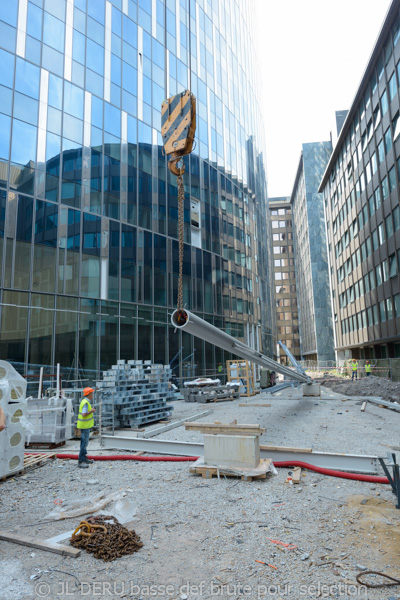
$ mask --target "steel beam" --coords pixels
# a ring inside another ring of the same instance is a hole
[[[226,333],[199,317],[184,309],[174,310],[174,312],[171,316],[171,321],[174,327],[185,331],[218,347],[267,369],[276,371],[292,379],[305,383],[311,382],[311,378],[307,375],[293,370],[277,362]]]
[[[314,466],[329,469],[367,474],[378,474],[379,465],[377,456],[331,453],[314,451],[310,452],[298,452],[294,449],[270,449],[266,446],[260,446],[260,454],[262,459],[272,458],[273,462],[288,461],[298,461],[305,462]],[[101,442],[103,448],[133,451],[139,451],[164,455],[189,456],[198,457],[204,455],[204,444],[200,443],[147,439],[128,437],[102,435]]]
[[[150,430],[137,433],[137,437],[145,439],[153,437],[165,432],[183,425],[186,422],[190,421],[194,421],[210,414],[214,411],[210,410],[206,410],[191,417],[170,423]]]
[[[381,398],[377,398],[365,397],[365,400],[374,404],[378,405],[382,405],[390,409],[400,412],[400,405],[387,401],[382,400]]]

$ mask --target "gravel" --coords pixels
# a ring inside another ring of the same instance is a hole
[[[136,516],[130,524],[141,537],[144,547],[136,554],[106,564],[85,553],[75,559],[1,541],[0,550],[0,583],[3,600],[24,600],[42,597],[71,599],[94,598],[161,598],[189,600],[218,596],[226,598],[293,598],[297,600],[321,597],[350,598],[360,595],[372,600],[388,598],[387,587],[362,593],[354,577],[364,569],[382,571],[396,577],[399,571],[400,516],[390,486],[328,477],[304,470],[300,486],[286,483],[289,469],[279,469],[278,475],[250,483],[233,478],[205,480],[189,473],[189,465],[184,463],[96,462],[82,474],[74,461],[54,460],[44,466],[1,483],[0,506],[1,528],[46,539],[70,530],[79,524],[80,519],[46,522],[45,517],[54,507],[54,499],[61,499],[65,504],[103,491],[109,493],[121,489],[129,490],[126,496],[136,505]],[[262,395],[239,401],[209,405],[215,412],[204,421],[259,423],[267,429],[261,442],[342,452],[385,454],[380,444],[398,443],[397,414],[370,404],[363,414],[356,402],[325,389],[322,398],[302,398],[295,388],[278,396]],[[202,411],[205,406],[175,402],[174,421]],[[201,435],[179,427],[161,435],[161,439],[202,439]],[[271,402],[272,408],[238,407],[238,403]],[[90,440],[89,452],[101,452],[98,442]],[[80,443],[72,440],[65,448],[66,452],[75,451]],[[282,543],[297,547],[290,550]]]

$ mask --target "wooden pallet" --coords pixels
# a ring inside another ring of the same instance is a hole
[[[22,469],[15,471],[0,478],[0,481],[4,481],[9,478],[17,477],[25,473],[26,470],[34,467],[41,466],[50,459],[56,458],[56,453],[43,453],[39,455],[24,455],[24,465]]]
[[[26,443],[25,446],[26,449],[34,449],[34,448],[38,449],[39,448],[52,450],[63,446],[67,443],[64,441],[61,442],[53,443],[42,442],[38,442]]]
[[[200,457],[189,469],[190,473],[202,475],[202,478],[209,479],[215,476],[219,477],[240,477],[242,481],[250,481],[262,479],[266,479],[268,473],[271,472],[272,459],[265,459],[261,460],[259,466],[255,468],[229,467],[225,466],[220,467],[216,466],[204,465],[204,458]]]

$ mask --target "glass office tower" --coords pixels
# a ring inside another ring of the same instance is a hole
[[[167,97],[190,88],[197,98],[196,148],[190,158],[186,156],[185,197],[184,302],[187,308],[252,346],[272,355],[271,289],[268,283],[266,188],[262,126],[258,102],[258,82],[251,36],[254,29],[251,1],[239,0],[8,0],[0,4],[0,263],[1,287],[0,358],[10,361],[23,375],[36,375],[42,365],[48,374],[60,362],[64,379],[93,378],[120,359],[142,359],[171,365],[179,375],[214,373],[218,364],[231,356],[183,332],[174,333],[168,318],[176,303],[178,279],[177,179],[169,174],[161,143],[161,102]]]

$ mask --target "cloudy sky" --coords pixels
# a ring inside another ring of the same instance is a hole
[[[257,35],[258,47],[264,57],[260,74],[263,84],[263,107],[266,136],[268,187],[268,197],[291,195],[301,150],[302,143],[329,140],[330,132],[334,127],[334,111],[348,109],[352,102],[390,4],[392,0],[251,0],[256,4],[258,28]]]

